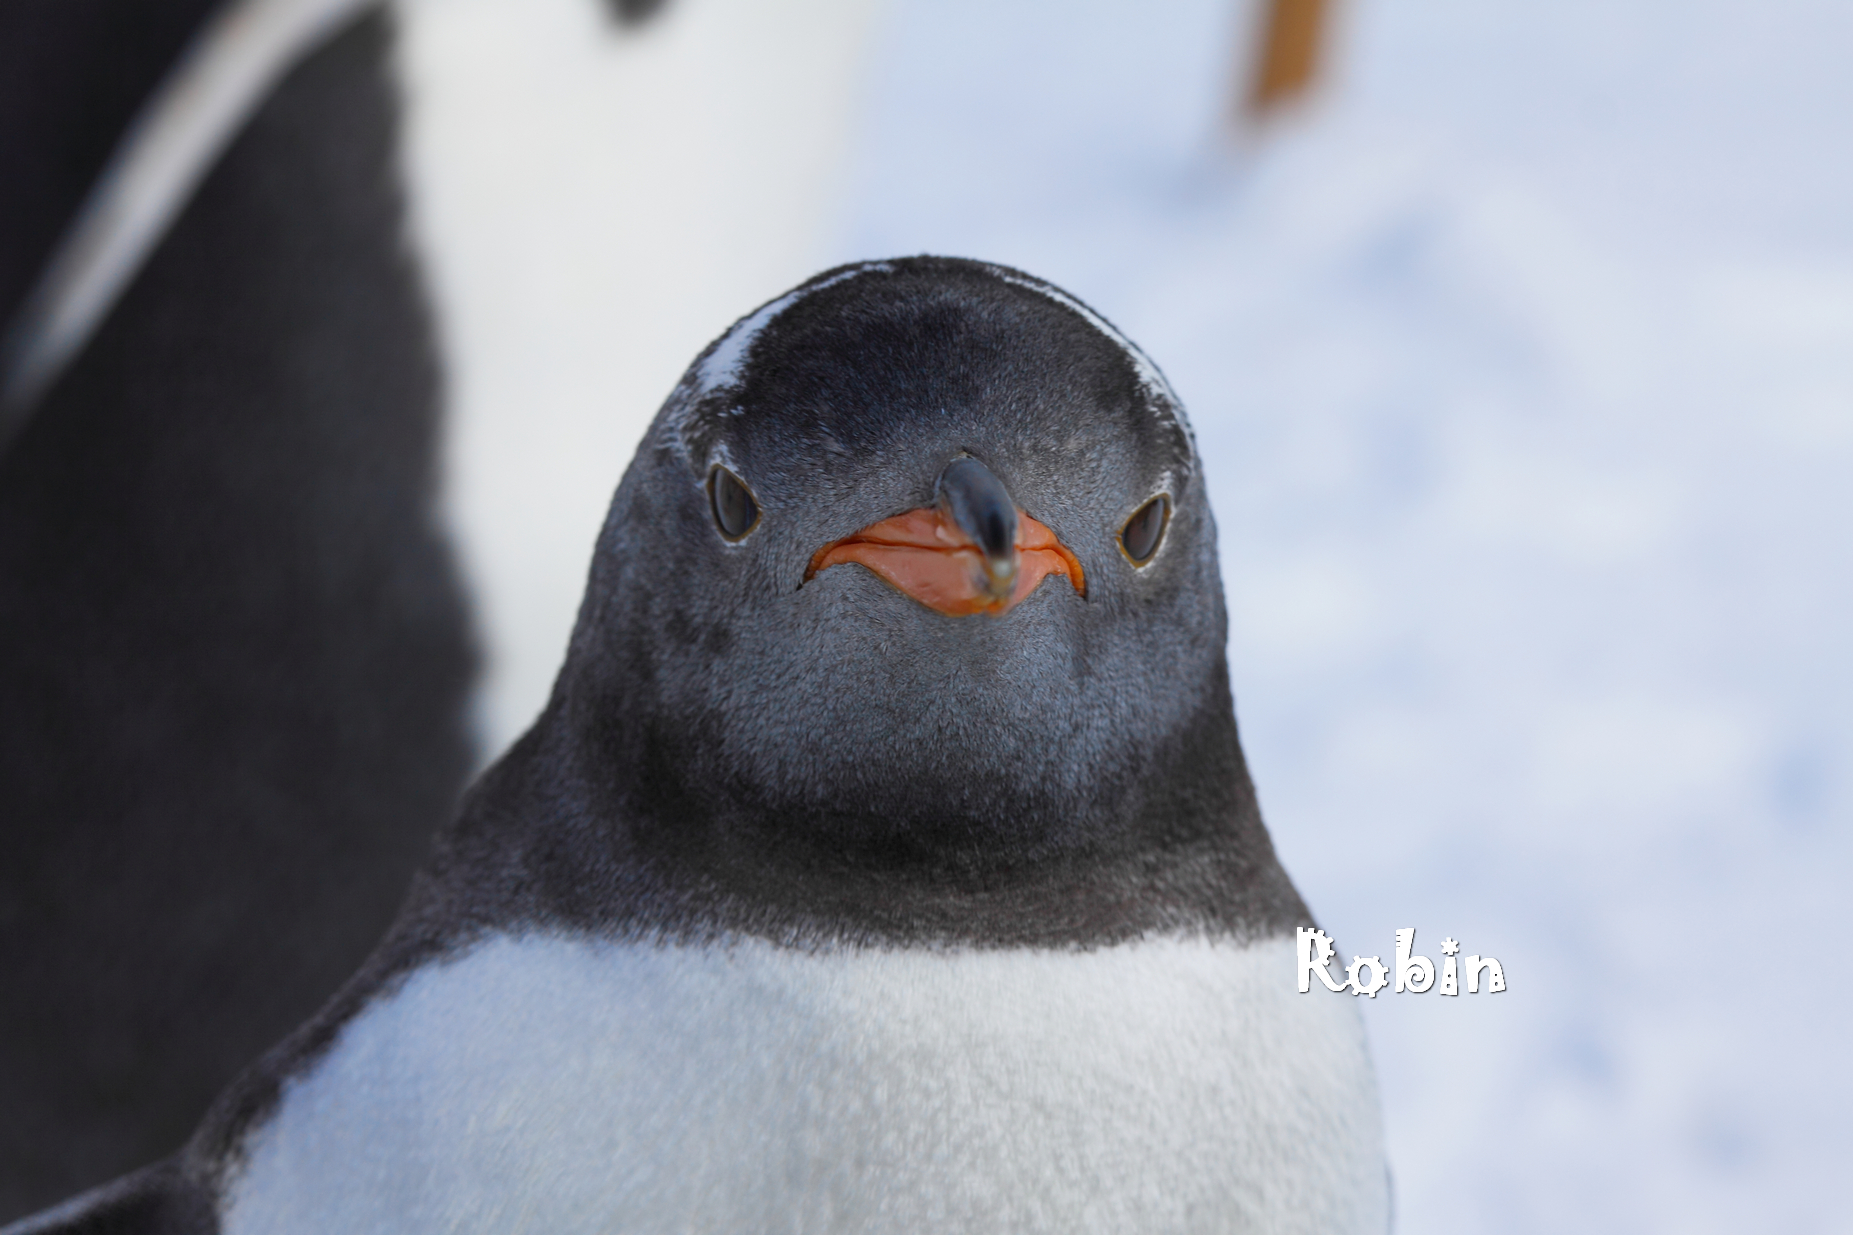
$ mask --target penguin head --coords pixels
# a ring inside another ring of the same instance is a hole
[[[958,259],[918,258],[850,266],[821,275],[743,319],[699,356],[656,419],[618,491],[598,543],[587,594],[548,718],[613,816],[667,844],[706,854],[805,852],[875,869],[985,871],[1137,846],[1214,822],[1184,815],[1228,810],[1229,792],[1190,788],[1211,781],[1247,792],[1224,665],[1225,623],[1211,518],[1185,413],[1154,365],[1096,314],[1057,288],[1010,269]]]

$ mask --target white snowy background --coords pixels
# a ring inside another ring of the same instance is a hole
[[[1157,358],[1192,411],[1219,522],[1238,713],[1270,826],[1289,870],[1342,951],[1389,954],[1400,925],[1433,957],[1444,934],[1503,961],[1511,989],[1497,997],[1380,996],[1364,1008],[1381,1075],[1403,1232],[1853,1230],[1842,1170],[1853,1145],[1847,1021],[1849,760],[1853,739],[1853,5],[1813,2],[1488,5],[1456,0],[1356,0],[1343,9],[1323,94],[1311,110],[1233,150],[1220,138],[1248,30],[1228,3],[1018,5],[906,0],[888,14],[842,227],[842,258],[928,250],[1001,259],[1057,281],[1105,313]]]
[[[1842,3],[1357,0],[1342,8],[1324,93],[1310,111],[1233,151],[1220,138],[1249,31],[1227,2],[1016,4],[903,0],[883,28],[839,243],[842,258],[928,250],[998,259],[1054,279],[1109,316],[1163,366],[1193,415],[1219,523],[1238,714],[1269,824],[1289,870],[1342,952],[1388,955],[1400,925],[1436,960],[1444,934],[1503,961],[1511,989],[1495,998],[1381,995],[1363,1006],[1381,1076],[1402,1232],[1853,1230],[1843,1168],[1853,1149],[1846,970],[1853,695],[1853,7]]]
[[[402,0],[410,17],[412,153],[462,186],[415,198],[439,286],[479,309],[451,310],[456,469],[451,498],[492,650],[483,730],[492,751],[534,715],[564,640],[598,518],[624,457],[686,360],[735,316],[832,261],[926,251],[996,259],[1056,280],[1117,322],[1164,367],[1193,416],[1219,522],[1237,708],[1267,819],[1288,869],[1346,957],[1390,953],[1400,925],[1436,960],[1444,935],[1504,962],[1507,993],[1361,1000],[1381,1075],[1401,1232],[1853,1230],[1841,1169],[1853,1146],[1846,981],[1853,645],[1853,6],[1837,0],[1556,0],[1549,4],[1349,0],[1313,107],[1237,142],[1226,122],[1246,63],[1253,7],[1230,0],[1008,4],[975,0],[786,0],[804,21],[722,20],[739,0],[677,0],[657,31],[590,57],[526,50],[490,0]],[[508,87],[556,107],[529,132],[555,135],[601,91],[616,97],[603,163],[508,128]],[[611,219],[602,256],[518,195]],[[521,13],[591,29],[586,0],[528,0]],[[449,92],[502,124],[428,102]],[[592,304],[623,329],[587,330]]]

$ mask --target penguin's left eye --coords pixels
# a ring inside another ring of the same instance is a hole
[[[730,541],[737,541],[743,538],[756,526],[759,516],[758,505],[744,482],[725,467],[717,466],[710,473],[709,492],[713,516],[722,535]]]
[[[1121,531],[1119,538],[1123,552],[1135,566],[1142,566],[1151,559],[1161,541],[1168,522],[1168,499],[1161,495],[1150,500],[1131,516]]]

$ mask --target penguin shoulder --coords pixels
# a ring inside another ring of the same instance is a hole
[[[55,1207],[0,1229],[0,1235],[194,1235],[216,1229],[212,1191],[188,1176],[178,1159],[170,1159],[79,1195]]]

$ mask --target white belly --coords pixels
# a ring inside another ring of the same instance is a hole
[[[226,1200],[225,1235],[278,1232],[1037,1231],[1375,1231],[1386,1229],[1388,1200],[1375,1084],[1352,1000],[1295,990],[1290,940],[1249,947],[1172,939],[1091,951],[871,951],[804,954],[749,940],[711,949],[603,944],[552,936],[498,937],[455,961],[424,970],[351,1023],[319,1065],[287,1086],[276,1117],[256,1131]]]

